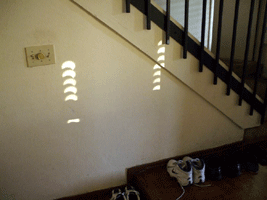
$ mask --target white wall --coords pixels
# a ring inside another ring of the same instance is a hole
[[[0,77],[0,119],[1,123],[0,130],[0,199],[11,199],[24,200],[33,199],[46,200],[71,195],[118,185],[126,182],[125,169],[132,166],[186,153],[209,148],[241,140],[244,132],[201,97],[175,78],[161,69],[161,90],[153,91],[154,83],[154,62],[127,42],[70,1],[64,0],[11,0],[1,0],[0,5],[0,47],[1,72]],[[42,45],[51,44],[55,45],[56,64],[42,67],[27,68],[26,64],[24,48],[28,46]],[[64,101],[65,98],[61,65],[66,61],[73,61],[76,65],[76,73],[78,102]],[[67,124],[68,119],[79,118],[81,122]]]

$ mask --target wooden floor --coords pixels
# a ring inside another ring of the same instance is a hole
[[[241,176],[234,178],[229,178],[225,177],[220,181],[208,181],[204,184],[211,184],[211,187],[198,187],[193,185],[185,187],[185,193],[181,200],[205,200],[251,200],[267,200],[267,166],[260,166],[258,174],[255,174],[247,172],[242,172]],[[174,200],[179,197],[183,193],[181,188],[175,179],[171,179],[166,171],[166,168],[158,167],[153,169],[148,170],[142,174],[138,174],[136,181],[140,188],[147,188],[143,193],[144,199],[163,200]]]

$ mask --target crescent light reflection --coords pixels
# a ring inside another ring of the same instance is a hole
[[[67,61],[62,64],[62,69],[70,68],[70,69],[74,70],[75,68],[75,63],[71,61]]]

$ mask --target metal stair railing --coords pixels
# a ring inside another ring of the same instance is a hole
[[[264,104],[256,97],[258,82],[258,78],[260,75],[260,69],[262,58],[262,53],[265,36],[267,12],[267,2],[264,0],[260,0],[257,12],[258,12],[257,19],[257,31],[259,28],[260,9],[263,5],[265,7],[263,24],[262,22],[260,47],[258,51],[258,56],[256,73],[254,79],[255,85],[254,83],[253,94],[245,88],[245,81],[248,62],[248,57],[250,46],[250,42],[255,0],[251,0],[250,12],[249,17],[244,62],[242,77],[241,82],[240,82],[232,75],[236,43],[236,34],[238,23],[238,15],[240,3],[240,0],[235,0],[235,11],[234,18],[230,60],[230,65],[228,71],[221,66],[219,62],[220,58],[220,48],[223,17],[224,0],[220,0],[218,25],[216,53],[216,58],[211,57],[204,49],[205,28],[206,14],[206,8],[207,0],[203,0],[201,35],[200,45],[188,36],[188,28],[189,0],[185,0],[185,7],[184,30],[182,30],[170,20],[170,0],[166,0],[166,14],[164,14],[151,4],[151,0],[125,0],[126,4],[126,13],[130,13],[130,5],[134,6],[146,16],[147,29],[151,30],[151,21],[165,31],[166,44],[169,44],[171,37],[177,42],[183,46],[183,58],[187,59],[187,52],[191,53],[196,58],[199,60],[199,72],[203,72],[203,64],[214,73],[214,77],[213,84],[217,85],[217,77],[227,84],[226,95],[230,95],[231,89],[239,95],[239,100],[238,105],[242,106],[242,101],[244,100],[251,106],[249,115],[253,115],[254,110],[261,114],[261,123],[264,122],[265,113],[267,105],[267,88],[265,93]],[[255,37],[253,53],[253,60],[255,59],[256,45],[256,37]]]

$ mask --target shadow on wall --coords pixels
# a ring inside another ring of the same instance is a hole
[[[61,67],[64,71],[65,70],[62,75],[62,78],[66,78],[63,83],[63,86],[67,86],[66,87],[64,91],[64,94],[67,94],[65,101],[74,101],[74,102],[78,100],[76,82],[75,78],[76,76],[76,72],[74,71],[75,67],[76,67],[74,62],[70,61],[67,61],[63,63]],[[69,124],[70,123],[79,123],[81,119],[77,118],[72,118],[74,119],[70,119],[66,122]]]

